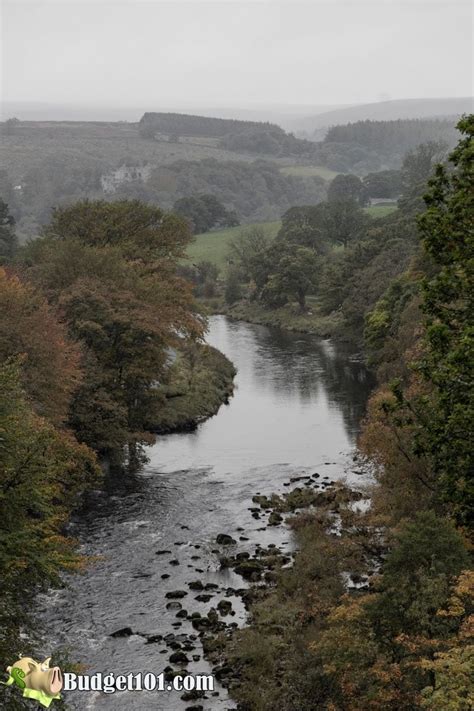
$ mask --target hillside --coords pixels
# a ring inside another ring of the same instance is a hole
[[[17,234],[22,242],[37,235],[42,225],[49,220],[52,207],[68,204],[81,198],[100,199],[137,198],[170,210],[178,198],[202,193],[215,195],[230,209],[236,210],[240,222],[258,222],[278,219],[291,205],[314,203],[324,198],[326,185],[316,172],[308,174],[283,174],[279,169],[295,163],[296,157],[285,158],[265,153],[265,144],[280,147],[259,128],[252,128],[251,133],[263,138],[253,151],[224,148],[218,136],[186,135],[148,138],[141,136],[136,123],[116,122],[32,122],[22,121],[11,125],[3,124],[0,145],[0,161],[5,168],[0,172],[0,196],[10,207],[17,223]],[[197,117],[179,117],[199,134],[199,125],[210,126],[214,132],[214,120]],[[242,145],[248,146],[253,139],[251,135],[242,135]],[[287,133],[275,126],[275,134],[287,141]],[[240,126],[242,122],[224,121],[227,130],[229,126]],[[297,144],[314,145],[289,137]],[[239,132],[230,135],[239,142]],[[266,127],[271,124],[255,124]]]
[[[75,165],[87,164],[94,165],[104,172],[115,168],[123,161],[139,164],[145,161],[151,164],[165,165],[180,160],[199,160],[205,158],[214,158],[218,160],[251,160],[248,155],[220,148],[213,144],[202,140],[184,139],[178,142],[160,141],[144,141],[139,135],[136,123],[87,121],[24,121],[19,124],[11,135],[2,135],[0,143],[0,161],[14,181],[20,180],[24,174],[47,159],[66,159]]]
[[[300,121],[294,123],[294,130],[302,132],[315,140],[321,140],[324,136],[324,130],[331,126],[353,122],[367,120],[389,121],[399,119],[458,116],[472,109],[473,97],[454,97],[452,98],[405,99],[378,102],[347,107],[307,117]]]

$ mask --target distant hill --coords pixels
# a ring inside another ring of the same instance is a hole
[[[148,110],[150,106],[125,106],[73,104],[58,104],[43,102],[1,101],[0,106],[0,121],[16,116],[23,121],[94,121],[113,122],[122,121],[137,122],[142,114]],[[280,125],[286,130],[292,130],[306,117],[347,107],[349,104],[296,105],[292,104],[252,104],[244,108],[237,106],[183,106],[164,105],[152,100],[161,113],[168,112],[190,114],[227,119],[237,119],[247,121],[269,122]]]
[[[415,99],[395,100],[353,106],[322,113],[300,120],[295,128],[314,140],[320,140],[324,139],[325,130],[332,126],[367,120],[390,121],[399,119],[434,118],[457,116],[473,110],[473,97],[455,97],[450,98]]]

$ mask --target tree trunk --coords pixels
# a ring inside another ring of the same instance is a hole
[[[302,312],[306,311],[306,305],[305,292],[301,290],[298,290],[297,297],[300,309],[301,313]]]

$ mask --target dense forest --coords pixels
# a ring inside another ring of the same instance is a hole
[[[375,170],[399,168],[406,152],[420,144],[430,141],[437,143],[443,148],[453,148],[458,137],[455,127],[455,118],[451,120],[420,119],[389,121],[372,121],[368,120],[330,127],[323,141],[319,146],[319,158],[328,167],[344,171],[350,170],[359,174]]]
[[[232,119],[224,119],[179,113],[168,113],[146,112],[139,121],[139,132],[146,137],[153,136],[158,133],[169,135],[184,136],[219,137],[249,129],[284,133],[280,127],[274,124],[252,121],[247,121]]]
[[[240,276],[251,285],[250,299],[267,301],[282,292],[304,309],[306,293],[319,293],[322,312],[341,312],[343,332],[358,340],[377,373],[378,385],[370,400],[354,462],[370,461],[376,473],[369,510],[358,509],[340,495],[288,519],[300,546],[292,568],[269,567],[266,585],[255,590],[247,629],[216,637],[208,651],[226,668],[229,688],[242,709],[256,711],[275,709],[394,710],[468,711],[472,706],[472,615],[474,611],[473,578],[470,556],[474,503],[472,447],[469,438],[474,410],[472,341],[473,287],[473,190],[474,116],[460,121],[461,140],[445,164],[437,164],[433,146],[422,146],[407,155],[403,169],[403,192],[397,212],[379,221],[363,223],[356,201],[349,201],[352,228],[342,234],[330,218],[331,203],[288,211],[274,244],[270,246],[259,234],[249,234],[232,249]],[[254,497],[255,502],[279,515],[295,510],[290,496]],[[347,245],[341,250],[330,247],[336,243]]]

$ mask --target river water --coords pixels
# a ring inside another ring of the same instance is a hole
[[[252,495],[284,492],[290,478],[318,472],[324,481],[346,478],[349,483],[360,484],[365,477],[355,473],[352,455],[360,421],[372,383],[363,365],[346,347],[308,335],[290,333],[217,317],[211,317],[208,341],[227,355],[237,367],[236,390],[229,403],[194,432],[160,436],[148,451],[149,463],[135,476],[113,482],[92,497],[87,510],[72,524],[72,534],[80,538],[83,553],[100,557],[84,574],[66,579],[67,586],[42,598],[42,618],[47,631],[48,655],[59,648],[68,649],[71,658],[83,663],[89,675],[99,671],[121,674],[151,671],[158,674],[169,664],[170,648],[164,641],[148,644],[145,634],[197,634],[188,621],[176,618],[177,610],[167,609],[166,593],[177,589],[189,592],[180,602],[187,611],[205,614],[223,598],[226,587],[245,588],[242,578],[229,569],[220,570],[218,556],[226,547],[216,545],[216,534],[228,533],[238,541],[231,551],[255,551],[255,546],[273,543],[290,552],[294,548],[290,532],[285,526],[265,527],[265,520],[252,518]],[[122,692],[109,695],[96,692],[69,692],[65,695],[71,709],[180,711],[197,703],[212,711],[235,708],[224,689],[217,684],[217,695],[196,701],[181,701],[179,692]],[[187,584],[194,579],[220,586],[209,602],[198,602]],[[198,639],[191,640],[197,659],[187,666],[190,673],[210,673]],[[243,625],[246,615],[239,597],[229,596],[236,614],[228,619]],[[129,627],[134,633],[114,638],[113,632]]]

